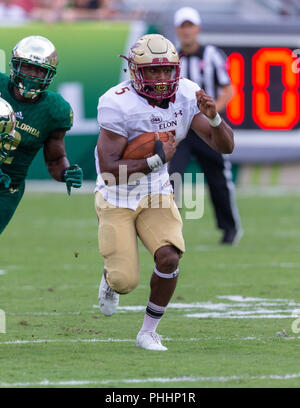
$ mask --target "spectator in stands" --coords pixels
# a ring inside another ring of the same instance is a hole
[[[22,8],[27,14],[27,15],[31,15],[30,14],[35,7],[37,7],[39,0],[15,0],[10,2],[11,3],[13,3],[18,6]]]
[[[39,0],[39,5],[33,10],[31,14],[33,18],[37,20],[41,20],[45,22],[50,23],[61,20],[64,9],[66,8],[68,4],[68,0]]]
[[[91,20],[108,19],[114,16],[114,12],[111,0],[72,0],[72,8],[65,10],[63,18],[65,20],[71,21],[76,20]]]
[[[30,13],[36,5],[35,0],[0,0],[0,25],[20,24],[26,22],[30,17]]]
[[[114,18],[117,13],[116,9],[114,7],[114,1],[110,0],[75,0],[71,1],[65,0],[42,0],[40,8],[36,9],[34,12],[34,19],[40,19],[46,22],[65,21],[69,22],[79,20],[97,20]]]

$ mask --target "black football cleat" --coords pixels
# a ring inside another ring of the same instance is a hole
[[[236,246],[239,242],[243,234],[243,232],[241,229],[235,230],[237,229],[232,229],[228,230],[224,230],[224,233],[222,238],[219,244]]]

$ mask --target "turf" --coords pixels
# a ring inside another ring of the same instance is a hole
[[[0,308],[6,312],[6,333],[0,333],[0,387],[150,387],[154,388],[211,387],[298,387],[300,382],[298,334],[292,332],[292,311],[300,306],[299,284],[300,246],[299,196],[291,194],[272,196],[238,194],[238,201],[245,234],[237,248],[218,246],[220,235],[215,227],[211,206],[206,197],[204,215],[201,220],[184,220],[184,233],[187,252],[181,261],[179,282],[172,302],[180,304],[169,308],[158,327],[168,351],[157,353],[135,348],[135,338],[143,320],[144,310],[130,311],[124,306],[145,306],[149,293],[149,281],[153,266],[151,256],[140,246],[141,278],[139,287],[132,293],[120,298],[120,311],[110,318],[105,317],[96,309],[98,286],[103,265],[97,246],[97,225],[92,194],[73,194],[69,196],[53,193],[26,193],[17,213],[1,237],[0,258]],[[265,308],[273,317],[265,318],[257,317]],[[203,317],[186,317],[192,313],[202,313]],[[236,318],[249,311],[251,318]],[[226,313],[233,318],[225,318],[221,313]],[[234,301],[230,296],[239,296]]]

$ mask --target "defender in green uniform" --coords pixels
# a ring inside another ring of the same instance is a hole
[[[8,102],[15,112],[16,120],[13,146],[8,157],[0,165],[0,173],[5,174],[8,182],[4,183],[0,181],[0,235],[12,217],[24,193],[25,181],[30,164],[39,150],[43,147],[45,162],[52,177],[56,180],[67,183],[67,190],[70,195],[71,187],[80,188],[82,183],[82,169],[77,165],[70,165],[65,153],[64,137],[67,131],[73,126],[73,113],[69,104],[58,94],[47,90],[55,75],[58,62],[57,52],[53,44],[46,38],[39,36],[31,36],[23,39],[14,47],[10,64],[10,77],[0,73],[0,96]]]

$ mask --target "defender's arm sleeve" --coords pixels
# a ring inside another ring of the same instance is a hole
[[[60,95],[57,95],[57,97],[55,101],[53,101],[51,112],[52,119],[52,123],[51,126],[53,131],[59,129],[67,131],[70,130],[73,125],[73,111],[69,103],[63,99]]]

